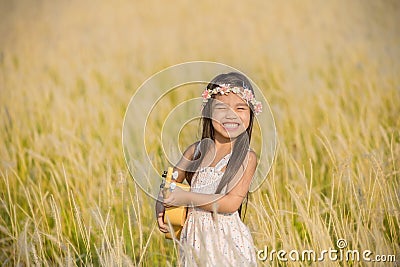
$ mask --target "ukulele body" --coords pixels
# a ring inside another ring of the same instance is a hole
[[[187,207],[183,206],[178,206],[176,207],[170,207],[165,209],[164,218],[164,223],[171,224],[173,233],[169,232],[165,234],[165,238],[172,239],[172,234],[178,239],[179,239],[181,231],[186,220],[187,212]],[[165,185],[163,191],[164,198],[167,198],[170,191],[170,187],[172,180],[172,174],[173,168],[169,167],[167,172],[166,177]],[[190,191],[190,186],[182,183],[174,182],[176,186],[181,188],[181,189],[186,191]]]

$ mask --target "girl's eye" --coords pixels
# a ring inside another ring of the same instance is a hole
[[[225,106],[219,105],[215,107],[215,109],[220,110],[224,110],[228,107]]]

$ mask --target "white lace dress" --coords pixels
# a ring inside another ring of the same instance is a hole
[[[237,210],[233,213],[214,213],[195,207],[191,207],[188,211],[187,219],[183,227],[180,239],[180,246],[179,251],[180,261],[183,266],[256,266],[256,255],[252,237],[248,228],[241,220]],[[225,167],[230,157],[230,153],[213,167],[207,167],[201,168],[197,175],[193,176],[191,187],[192,192],[212,194],[214,193],[223,175],[222,169]],[[227,191],[225,186],[223,192]]]

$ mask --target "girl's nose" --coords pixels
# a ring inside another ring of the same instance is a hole
[[[225,116],[227,119],[233,119],[237,118],[237,114],[230,108],[229,107],[226,113]]]

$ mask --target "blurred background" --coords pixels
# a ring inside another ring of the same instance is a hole
[[[235,2],[229,1],[109,1],[2,1],[0,5],[0,178],[0,261],[8,265],[35,263],[72,265],[101,264],[172,266],[176,264],[176,244],[164,240],[155,225],[153,205],[134,183],[126,169],[122,151],[121,136],[124,113],[135,90],[150,76],[166,67],[187,61],[202,60],[222,62],[243,71],[260,87],[268,98],[276,121],[279,143],[275,164],[264,186],[250,197],[245,223],[249,226],[259,250],[265,245],[271,248],[324,250],[333,247],[337,238],[345,238],[353,249],[368,249],[376,253],[399,254],[400,193],[399,189],[400,123],[398,115],[400,111],[400,1],[332,1],[312,0]],[[326,262],[327,266],[353,266],[348,262]]]

